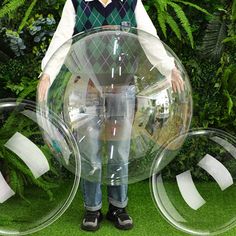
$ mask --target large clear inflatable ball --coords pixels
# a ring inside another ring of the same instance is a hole
[[[236,184],[236,137],[229,134],[221,130],[212,129],[195,129],[174,138],[160,151],[153,164],[153,175],[151,179],[152,194],[155,205],[164,218],[175,227],[184,232],[193,235],[215,235],[226,232],[236,226],[235,210],[236,208]]]
[[[29,101],[18,101],[10,99],[0,100],[0,235],[23,235],[30,234],[44,228],[53,222],[61,216],[69,206],[75,195],[79,184],[80,172],[80,158],[77,144],[74,139],[74,137],[62,120],[57,116],[51,113],[50,116],[46,115],[47,112],[39,111],[34,103]]]
[[[136,182],[149,177],[152,163],[160,147],[171,138],[188,130],[191,121],[192,109],[191,89],[188,76],[180,61],[173,51],[156,37],[146,32],[133,28],[124,28],[117,26],[107,26],[76,35],[57,50],[46,65],[44,73],[51,71],[51,85],[48,91],[46,106],[50,110],[62,117],[71,129],[78,144],[82,163],[82,178],[95,182],[99,182],[110,185],[117,185]],[[183,82],[182,87],[174,87],[172,83],[173,73],[174,67]]]

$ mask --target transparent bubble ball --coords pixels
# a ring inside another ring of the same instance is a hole
[[[35,103],[28,101],[17,101],[13,99],[2,99],[0,102],[0,198],[0,235],[23,235],[30,234],[44,228],[52,223],[62,215],[69,206],[75,195],[79,184],[80,174],[80,158],[77,144],[69,130],[62,120],[52,114],[46,116],[46,112],[37,109]]]
[[[214,235],[222,233],[236,226],[236,200],[236,159],[236,137],[229,134],[221,130],[209,128],[210,129],[195,129],[174,138],[160,151],[153,165],[151,183],[153,199],[157,208],[165,219],[175,227],[183,232],[194,235]]]
[[[171,49],[156,37],[146,32],[134,28],[124,29],[117,26],[106,26],[76,35],[59,48],[51,58],[45,67],[44,74],[53,71],[55,77],[51,76],[52,84],[49,88],[46,105],[52,111],[62,117],[71,129],[79,146],[82,164],[82,178],[95,182],[100,182],[111,185],[117,185],[136,182],[149,177],[151,165],[161,145],[174,136],[188,130],[191,119],[192,109],[191,87],[186,71],[178,58]],[[183,89],[177,93],[171,83],[172,70],[175,66],[184,83]]]

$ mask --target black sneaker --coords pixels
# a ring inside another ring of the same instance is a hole
[[[111,205],[109,207],[109,211],[107,213],[106,218],[114,223],[114,224],[118,229],[127,230],[133,228],[133,223],[132,219],[128,214],[125,209],[126,208],[118,208]]]
[[[86,211],[81,225],[81,229],[88,231],[94,231],[98,230],[100,226],[100,222],[102,221],[103,217],[103,216],[100,210],[96,211]]]

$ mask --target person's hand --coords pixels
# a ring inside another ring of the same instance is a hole
[[[172,87],[174,92],[182,93],[180,92],[184,91],[184,82],[181,76],[181,74],[179,70],[175,67],[172,71],[171,78]]]
[[[48,90],[50,86],[50,76],[47,74],[42,74],[42,75],[39,82],[37,89],[37,94],[38,102],[41,102],[45,100],[46,99],[46,95]]]

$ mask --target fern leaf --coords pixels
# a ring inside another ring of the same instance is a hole
[[[12,129],[12,126],[13,128],[16,121],[17,121],[16,116],[17,115],[13,112],[12,112],[2,127],[1,126],[0,133],[3,133],[7,131],[5,130]]]
[[[222,76],[222,84],[224,89],[227,89],[228,87],[228,83],[229,77],[232,72],[231,68],[229,67],[227,67],[224,71],[224,72]]]
[[[167,10],[167,4],[168,0],[156,0],[154,4],[155,4],[157,9],[160,9],[161,12],[163,12]]]
[[[22,20],[20,25],[18,29],[18,33],[22,32],[21,31],[25,26],[27,22],[27,20],[28,20],[31,13],[38,0],[33,0],[29,7],[28,8],[25,14],[23,19]]]
[[[234,0],[232,6],[232,20],[235,21],[236,21],[236,0]]]
[[[2,18],[7,15],[9,15],[15,11],[20,7],[27,1],[25,0],[13,0],[4,5],[0,11],[0,18]]]
[[[182,27],[183,27],[187,34],[192,47],[193,49],[194,45],[194,44],[192,32],[189,21],[188,20],[182,8],[177,4],[173,2],[169,2],[168,5],[170,5],[174,10],[181,23]]]
[[[4,6],[6,4],[10,1],[12,0],[4,0],[3,3]]]
[[[207,15],[212,16],[214,16],[205,9],[197,5],[187,1],[179,0],[174,0],[174,2],[182,3],[183,4],[191,7],[197,9],[197,10],[202,12],[206,14]]]
[[[26,165],[20,161],[16,155],[7,150],[5,150],[5,156],[8,157],[6,160],[7,163],[12,166],[12,168],[23,175],[27,176],[27,180],[29,179],[31,183],[32,183],[45,191],[49,197],[50,200],[54,199],[53,198],[53,194],[51,190],[49,189],[56,188],[60,185],[53,183],[47,182],[41,178],[36,179]],[[18,186],[18,191],[19,195],[21,193],[22,195],[22,191],[21,186]],[[24,184],[23,179],[22,177],[21,185]],[[25,199],[26,201],[28,200],[26,199]]]
[[[9,184],[13,191],[16,192],[17,190],[18,181],[16,171],[14,170],[10,170],[9,174],[10,178]]]
[[[220,20],[220,16],[216,13],[215,12],[215,16],[209,23],[206,30],[205,35],[203,39],[203,43],[201,49],[201,54],[206,57],[209,58],[213,58],[211,59],[217,60],[221,57],[224,47],[223,41],[226,37],[227,33],[226,25],[225,21]]]
[[[227,104],[228,111],[228,115],[230,115],[232,111],[234,105],[231,97],[229,94],[230,93],[226,90],[223,91],[223,92],[227,99],[228,99]]]
[[[179,27],[176,22],[171,15],[166,15],[166,22],[174,32],[179,40],[181,40],[181,33]]]
[[[167,30],[166,26],[165,13],[164,11],[160,11],[162,10],[156,6],[157,10],[157,14],[158,22],[162,31],[162,32],[166,39],[167,35]]]
[[[229,75],[228,82],[228,90],[231,96],[236,94],[236,64],[231,64],[229,67],[231,71],[231,74]]]
[[[231,42],[229,43],[234,42],[236,42],[236,35],[234,36],[225,38],[222,42],[222,43],[226,43]]]
[[[30,200],[25,197],[24,194],[24,190],[25,188],[24,183],[24,179],[22,174],[18,173],[17,174],[18,183],[17,188],[17,194],[25,201],[29,204],[31,204]]]
[[[35,93],[37,87],[38,81],[38,80],[33,81],[35,82],[30,83],[30,85],[28,87],[24,88],[24,90],[19,94],[18,98],[18,102],[20,102],[28,96],[29,94],[34,93]]]

